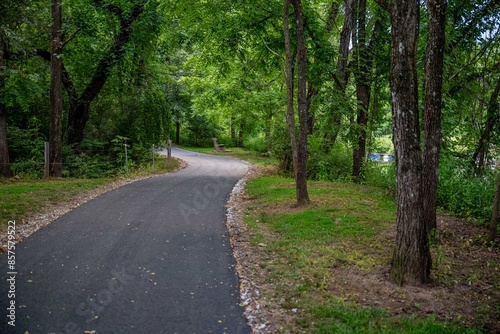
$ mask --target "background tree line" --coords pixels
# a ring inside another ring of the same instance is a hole
[[[397,267],[399,253],[417,253],[418,267],[402,259],[403,268],[418,268],[417,272],[392,272],[397,281],[426,282],[429,268],[428,238],[436,226],[436,207],[483,222],[489,222],[492,213],[499,145],[500,43],[500,0],[411,1],[365,0],[204,1],[82,0],[45,2],[20,0],[1,3],[0,34],[0,165],[3,176],[38,173],[35,164],[40,163],[43,141],[48,140],[61,149],[51,157],[54,175],[94,176],[108,173],[120,159],[120,144],[131,144],[133,158],[140,160],[152,144],[162,145],[169,138],[183,145],[210,146],[212,136],[226,144],[255,150],[277,157],[282,172],[296,177],[298,205],[308,204],[307,180],[349,180],[381,185],[394,191],[398,202],[398,231],[402,231],[394,254],[393,268]],[[374,163],[367,158],[370,152],[395,154],[396,164]],[[417,235],[420,241],[413,251],[405,249]]]

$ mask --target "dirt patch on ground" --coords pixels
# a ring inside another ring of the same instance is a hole
[[[25,239],[37,231],[51,223],[68,212],[93,199],[109,191],[133,182],[153,177],[158,175],[147,175],[149,176],[144,176],[117,180],[102,187],[87,191],[85,191],[66,201],[53,205],[47,207],[42,211],[31,217],[23,218],[20,220],[16,220],[16,228],[15,243],[18,243]],[[8,242],[7,227],[5,225],[0,231],[0,254],[7,252]],[[171,172],[175,172],[186,167],[187,163],[181,159],[173,158],[179,161],[179,167]]]
[[[378,267],[371,271],[365,271],[335,268],[336,285],[332,287],[333,293],[353,301],[361,305],[386,308],[393,316],[415,315],[422,316],[433,315],[443,320],[459,322],[467,326],[473,325],[483,327],[487,333],[500,333],[500,248],[487,246],[486,242],[488,230],[452,216],[438,216],[438,229],[440,233],[440,245],[432,247],[433,263],[432,282],[425,286],[398,286],[389,280],[390,265]],[[395,236],[395,228],[391,228],[379,236],[388,253],[392,252]]]
[[[438,228],[440,232],[440,245],[433,247],[433,260],[432,283],[425,286],[399,286],[390,281],[389,276],[390,265],[380,266],[366,271],[340,266],[332,268],[333,283],[326,287],[332,296],[364,306],[387,309],[393,317],[412,316],[433,316],[446,321],[459,322],[467,326],[481,326],[486,333],[500,333],[500,249],[485,244],[487,229],[450,216],[438,216]],[[296,324],[297,316],[305,310],[283,308],[281,298],[274,292],[278,289],[265,279],[266,271],[258,265],[267,262],[269,255],[258,246],[250,243],[252,232],[244,221],[244,212],[253,199],[244,193],[244,186],[247,181],[260,173],[255,166],[235,188],[228,204],[228,225],[241,282],[242,301],[246,309],[246,315],[255,333],[304,332]],[[391,255],[395,237],[395,227],[393,226],[377,236],[383,248],[379,251]],[[260,229],[259,233],[272,234],[273,232]]]

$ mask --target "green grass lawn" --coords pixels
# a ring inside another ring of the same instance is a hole
[[[215,152],[213,147],[209,148],[187,147],[183,146],[179,146],[179,148],[192,151],[206,154],[219,155],[233,157],[250,162],[257,165],[277,165],[277,160],[274,158],[268,156],[268,155],[253,151],[242,148],[228,148],[229,151],[221,152]]]
[[[352,302],[348,295],[340,296],[336,291],[339,285],[337,269],[368,271],[390,263],[391,251],[383,232],[392,226],[395,219],[395,200],[380,188],[349,183],[309,182],[309,189],[312,205],[305,209],[294,208],[295,189],[293,179],[271,176],[260,176],[247,183],[247,194],[251,199],[246,210],[246,221],[252,232],[251,243],[260,254],[258,268],[262,270],[265,283],[274,286],[274,295],[266,297],[277,300],[284,309],[297,312],[295,321],[301,332],[324,333],[475,333],[480,331],[455,324],[439,322],[436,318],[404,317],[394,318],[383,308],[362,307]],[[293,331],[292,327],[283,332]]]
[[[67,178],[47,179],[16,179],[0,180],[0,225],[5,224],[10,220],[15,220],[19,223],[46,207],[69,199],[85,191],[94,189],[106,185],[118,179],[116,178],[108,178],[84,179]],[[178,161],[174,160],[168,165],[165,157],[157,157],[155,166],[145,165],[131,172],[129,178],[135,178],[155,174],[160,174],[167,173],[178,167]]]

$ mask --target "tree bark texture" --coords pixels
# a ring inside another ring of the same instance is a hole
[[[307,186],[307,163],[308,157],[307,152],[308,130],[307,86],[307,50],[305,41],[304,26],[304,21],[301,0],[292,0],[295,9],[295,13],[297,37],[298,83],[297,82],[298,100],[299,132],[299,139],[297,155],[297,171],[296,184],[297,206],[307,206],[310,202]]]
[[[295,124],[294,101],[294,76],[293,59],[291,47],[291,43],[289,26],[290,8],[290,0],[284,0],[284,34],[286,58],[285,69],[285,77],[287,93],[287,111],[286,120],[288,125],[290,142],[292,153],[292,159],[294,175],[295,179],[297,179],[298,163],[298,156]]]
[[[52,16],[51,39],[51,61],[50,68],[51,74],[50,97],[50,103],[49,150],[49,175],[57,177],[62,177],[62,116],[63,112],[62,89],[62,7],[61,0],[52,0],[52,6],[51,10]]]
[[[338,76],[337,85],[340,91],[344,93],[349,79],[348,63],[349,57],[349,52],[351,43],[352,33],[354,26],[356,7],[355,9],[356,0],[345,0],[345,6],[344,21],[340,39],[340,45],[338,63],[337,61]]]
[[[491,222],[490,223],[490,228],[488,240],[490,242],[495,242],[496,238],[498,222],[500,218],[500,175],[497,182],[497,184],[494,199]]]
[[[349,80],[350,72],[348,69],[348,64],[352,33],[354,28],[355,12],[355,6],[356,0],[344,0],[344,21],[340,39],[339,54],[337,62],[337,75],[334,77],[338,94],[344,99],[346,99],[345,94],[346,87]],[[332,125],[332,133],[324,137],[324,147],[327,152],[335,143],[342,124],[342,116],[339,112],[333,115]]]
[[[116,15],[120,21],[119,33],[107,54],[100,62],[90,82],[76,101],[71,101],[68,117],[68,125],[67,130],[68,140],[68,144],[73,145],[77,151],[80,145],[83,140],[85,127],[89,117],[90,104],[99,93],[106,82],[114,66],[119,62],[126,52],[125,46],[130,39],[132,31],[132,25],[142,12],[144,8],[144,4],[140,3],[133,7],[129,14],[122,13],[118,8],[107,6],[108,9]]]
[[[6,106],[3,100],[4,99],[0,99],[0,173],[3,178],[8,178],[12,176],[10,165],[7,134],[7,113]],[[6,45],[3,34],[0,31],[0,92],[5,88],[4,70],[5,62],[4,55],[6,52]]]
[[[418,98],[418,88],[416,56],[418,40],[419,10],[419,1],[411,0],[391,1],[390,7],[392,42],[390,83],[391,87],[393,122],[393,137],[396,159],[396,200],[397,206],[396,223],[397,227],[396,242],[392,258],[391,277],[399,284],[420,284],[428,282],[429,278],[431,263],[427,234],[423,218],[422,169],[422,159],[420,146]]]
[[[308,126],[308,135],[313,135],[314,131],[314,128],[316,119],[314,110],[312,108],[312,102],[314,98],[318,93],[318,89],[314,87],[313,83],[310,80],[308,84],[307,95],[307,106],[308,122],[307,120]]]
[[[240,124],[238,134],[238,140],[237,147],[243,147],[244,133],[245,122],[243,118],[240,122]]]
[[[436,219],[438,176],[441,136],[441,115],[443,80],[443,65],[445,46],[446,10],[447,6],[447,0],[427,0],[427,6],[429,13],[429,28],[426,54],[425,71],[424,98],[424,131],[423,190],[425,194],[424,199],[424,220],[426,224],[427,233],[430,235],[431,231],[437,228]]]
[[[369,80],[370,57],[368,48],[366,44],[366,15],[367,11],[366,4],[366,0],[359,0],[356,13],[357,21],[356,28],[357,38],[353,39],[356,51],[356,59],[357,67],[355,72],[356,84],[357,110],[357,144],[353,151],[353,162],[352,177],[355,182],[360,182],[362,179],[363,164],[366,151],[366,129],[368,122],[368,114],[370,99],[370,92]]]

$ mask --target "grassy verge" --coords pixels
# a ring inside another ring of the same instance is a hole
[[[264,298],[275,300],[296,322],[288,328],[284,327],[281,332],[336,333],[475,333],[480,332],[473,328],[467,328],[456,322],[444,322],[436,317],[414,313],[412,307],[417,309],[420,303],[414,300],[403,301],[412,305],[400,307],[403,311],[396,317],[386,308],[384,302],[374,297],[375,304],[380,303],[380,307],[364,306],[358,302],[369,298],[370,290],[376,288],[369,283],[376,277],[372,273],[389,264],[392,247],[386,233],[395,220],[395,201],[380,188],[349,183],[309,182],[309,192],[314,204],[306,209],[293,208],[295,193],[293,180],[274,176],[260,176],[247,183],[247,194],[250,199],[245,215],[247,223],[252,232],[251,244],[258,254],[258,269],[264,285],[272,286],[272,292]],[[364,291],[345,288],[354,284],[354,279],[359,279],[359,284],[364,286],[367,296],[363,296]],[[402,303],[402,300],[389,300],[386,305]],[[387,290],[399,288],[389,285],[381,285]]]
[[[123,178],[123,177],[107,178],[85,179],[63,178],[43,180],[45,179],[16,179],[0,180],[0,225],[5,224],[10,220],[15,220],[20,222],[38,212],[45,207],[69,200],[82,192],[92,190],[106,185],[110,183]],[[179,166],[179,162],[173,159],[171,165],[168,165],[165,157],[158,157],[154,166],[150,165],[144,165],[131,172],[128,178],[138,178],[150,175],[168,173],[175,169]]]
[[[213,148],[206,148],[188,147],[180,146],[179,148],[191,151],[207,154],[228,156],[233,157],[250,162],[254,164],[262,166],[270,165],[277,166],[277,161],[276,159],[255,151],[247,150],[243,148],[231,148],[224,152],[215,152]]]

